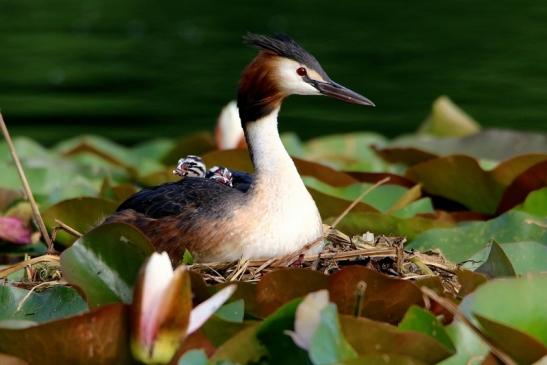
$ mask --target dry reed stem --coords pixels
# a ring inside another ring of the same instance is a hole
[[[477,335],[490,348],[490,352],[498,358],[503,364],[510,365],[517,365],[517,363],[508,355],[503,351],[491,343],[490,339],[477,327],[470,321],[461,313],[456,305],[449,300],[445,298],[440,296],[432,290],[426,287],[422,287],[421,290],[424,295],[429,298],[432,299],[452,314],[454,315],[454,317],[459,319]]]
[[[52,241],[48,233],[37,204],[32,193],[31,189],[17,153],[3,117],[0,112],[0,127],[5,138],[13,160],[20,178],[21,179],[26,197],[30,203],[34,220],[38,227],[46,243],[48,252],[50,254],[55,252]]]
[[[78,238],[82,237],[84,235],[83,234],[58,219],[55,219],[55,223],[58,224],[52,230],[52,240],[55,241],[56,239],[57,234],[59,230],[62,230]]]

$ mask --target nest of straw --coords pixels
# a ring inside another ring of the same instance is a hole
[[[258,282],[267,273],[280,268],[305,268],[328,274],[333,273],[348,265],[361,265],[387,275],[407,280],[421,280],[433,277],[438,277],[446,291],[456,293],[459,289],[456,273],[457,266],[445,259],[439,251],[417,252],[403,249],[407,238],[381,235],[377,236],[369,232],[358,236],[350,237],[339,231],[329,227],[325,238],[311,243],[299,251],[285,257],[267,260],[242,260],[235,262],[198,263],[190,266],[191,270],[200,274],[208,284],[215,284],[235,281]],[[319,254],[307,255],[305,251],[322,241],[325,247]]]

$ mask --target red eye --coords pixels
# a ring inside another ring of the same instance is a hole
[[[296,70],[296,71],[299,76],[306,76],[307,74],[307,70],[303,67],[301,67]]]

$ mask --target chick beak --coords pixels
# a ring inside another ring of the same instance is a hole
[[[372,101],[365,97],[333,81],[321,82],[317,81],[313,84],[321,94],[341,100],[346,102],[355,104],[368,106],[375,107],[375,105]]]

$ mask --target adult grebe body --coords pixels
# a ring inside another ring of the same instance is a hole
[[[195,260],[203,262],[237,260],[243,257],[253,259],[281,256],[295,251],[322,236],[322,221],[315,203],[306,188],[292,160],[282,144],[277,127],[277,118],[283,99],[291,94],[308,95],[325,95],[351,103],[369,106],[375,106],[370,100],[332,81],[314,57],[288,36],[282,35],[271,37],[250,34],[245,37],[246,42],[258,48],[260,52],[242,73],[238,95],[238,108],[248,147],[255,170],[248,188],[245,192],[210,179],[188,175],[180,181],[144,190],[127,199],[106,222],[123,222],[135,225],[149,237],[157,250],[167,251],[175,261],[181,258],[185,248],[191,252]]]

